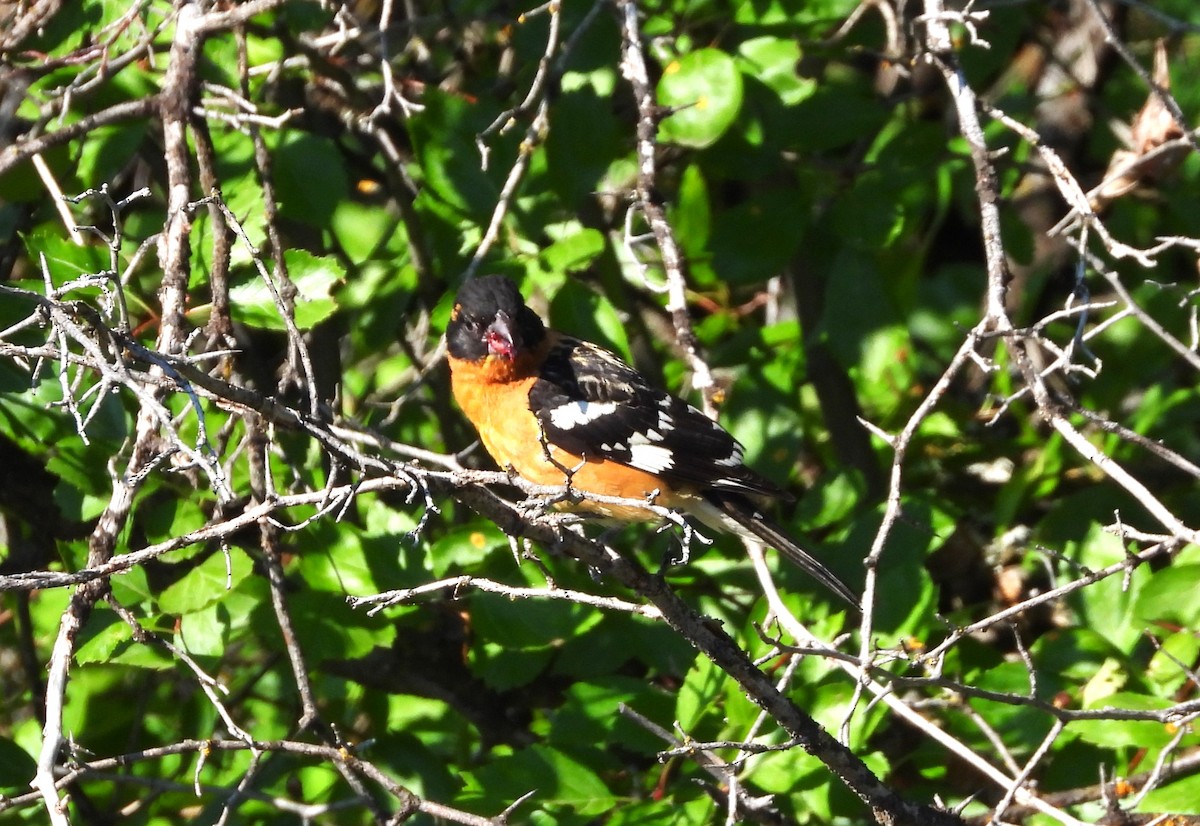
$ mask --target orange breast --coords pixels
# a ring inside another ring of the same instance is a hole
[[[479,433],[484,446],[502,469],[511,468],[526,481],[543,486],[564,486],[569,482],[578,491],[614,497],[643,500],[656,490],[660,492],[653,502],[664,507],[677,507],[687,498],[663,489],[662,482],[649,473],[601,458],[584,458],[553,445],[543,446],[540,426],[529,406],[529,392],[538,377],[531,375],[522,377],[512,365],[487,364],[499,360],[489,356],[482,365],[459,362],[452,364],[452,387],[457,402]],[[653,520],[660,517],[643,508],[584,502],[574,508],[621,520]]]

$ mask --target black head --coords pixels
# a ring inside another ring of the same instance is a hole
[[[516,285],[505,276],[489,275],[469,280],[461,287],[456,297],[446,335],[449,354],[458,359],[475,360],[493,355],[513,360],[520,354],[538,345],[545,336],[545,329],[540,317],[526,306]]]

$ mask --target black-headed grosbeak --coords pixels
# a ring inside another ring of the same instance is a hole
[[[525,304],[515,283],[503,276],[484,276],[465,282],[456,297],[446,335],[454,396],[496,463],[534,484],[570,487],[578,492],[643,501],[690,514],[709,527],[759,539],[777,549],[817,580],[853,605],[858,601],[849,589],[760,512],[757,502],[792,497],[744,464],[742,446],[721,426],[683,400],[651,386],[643,376],[612,353],[593,344],[547,329],[538,315]],[[573,507],[618,520],[652,520],[658,518],[651,510],[635,505],[618,506],[583,500]]]

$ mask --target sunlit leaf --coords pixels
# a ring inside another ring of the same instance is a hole
[[[465,794],[482,800],[515,799],[523,795],[535,784],[538,791],[536,801],[538,805],[556,807],[565,806],[582,815],[598,815],[608,810],[615,802],[613,794],[594,772],[560,751],[542,746],[536,745],[468,773],[464,773]]]
[[[797,70],[801,57],[800,45],[794,39],[769,36],[763,36],[745,41],[738,47],[738,63],[745,75],[757,78],[777,93],[784,104],[794,104],[811,94],[819,86],[814,79],[800,77]]]
[[[302,330],[310,329],[330,316],[338,308],[332,292],[342,279],[342,271],[333,258],[314,256],[302,250],[289,250],[285,255],[291,282],[296,288],[294,303],[294,318],[297,327]],[[280,313],[277,292],[280,287],[278,280],[274,280],[274,289],[258,276],[230,290],[230,299],[235,316],[248,325],[273,330],[287,330],[286,323]]]
[[[1091,743],[1106,747],[1132,746],[1140,748],[1165,746],[1171,739],[1173,734],[1171,727],[1155,721],[1112,719],[1091,719],[1073,722],[1068,731]],[[1157,711],[1168,707],[1172,704],[1170,700],[1131,693],[1118,693],[1109,695],[1098,701],[1094,708],[1117,708],[1134,710]]]
[[[569,272],[587,267],[604,249],[604,236],[594,229],[586,228],[559,240],[542,251],[542,256],[550,269],[555,272]]]
[[[232,551],[227,555],[219,552],[210,554],[203,562],[177,582],[163,590],[158,599],[159,607],[166,613],[181,615],[196,611],[221,600],[229,591],[250,574],[252,563],[245,553]]]
[[[1195,628],[1200,620],[1200,605],[1192,598],[1200,585],[1200,565],[1174,565],[1156,573],[1148,580],[1137,596],[1132,609],[1140,619],[1150,622],[1174,622],[1185,628]]]
[[[1195,774],[1161,784],[1148,793],[1140,802],[1136,812],[1159,813],[1167,812],[1173,815],[1193,815],[1200,814],[1200,776]]]
[[[692,52],[668,64],[664,69],[657,90],[658,103],[676,110],[659,125],[659,136],[664,140],[691,147],[701,148],[713,144],[732,124],[741,108],[743,88],[742,79],[733,58],[718,49],[705,48]]]

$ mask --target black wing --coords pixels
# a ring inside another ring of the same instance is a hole
[[[643,376],[610,352],[578,339],[562,336],[555,342],[529,397],[531,409],[538,418],[547,441],[577,455],[609,459],[659,476],[670,486],[737,491],[758,495],[780,495],[779,488],[744,465],[743,448],[729,433],[690,404],[648,384]]]

